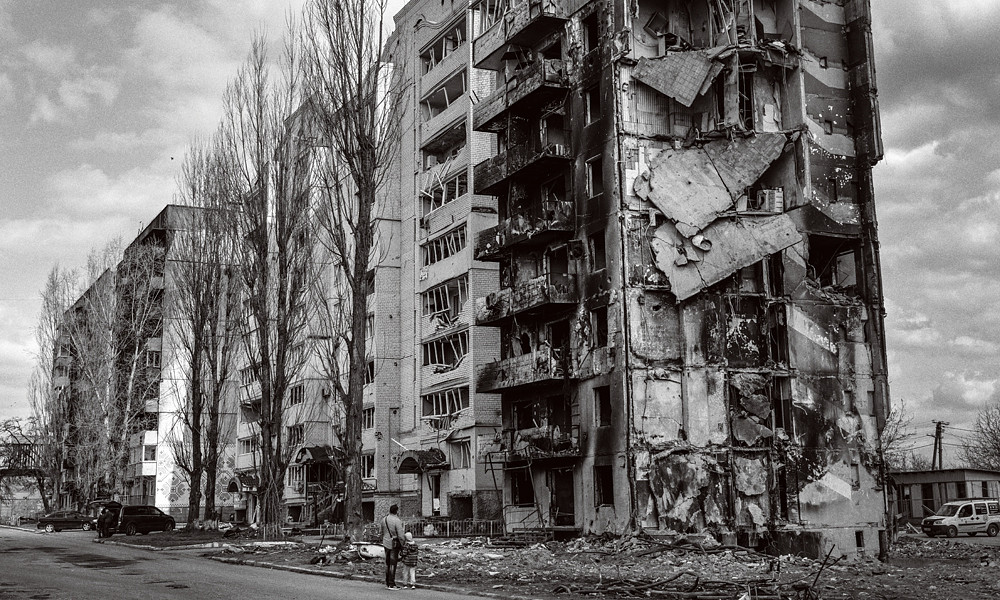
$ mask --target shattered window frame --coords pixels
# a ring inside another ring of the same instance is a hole
[[[422,367],[435,367],[435,373],[453,370],[459,366],[467,355],[470,349],[469,340],[469,329],[464,330],[430,340],[422,344]]]
[[[466,228],[466,223],[462,223],[457,227],[433,239],[426,242],[421,246],[422,254],[422,266],[427,267],[451,257],[465,249],[467,245],[468,239]]]
[[[371,479],[377,476],[374,451],[366,452],[361,454],[360,474],[362,479]]]
[[[464,13],[457,21],[447,27],[446,30],[425,46],[420,55],[422,74],[427,74],[454,52],[458,51],[466,42],[466,19]]]
[[[469,387],[466,385],[421,395],[422,409],[422,416],[426,418],[443,417],[451,416],[469,408]]]
[[[592,336],[592,347],[598,348],[607,347],[609,342],[609,307],[605,304],[604,306],[596,307],[590,311],[590,315]]]
[[[595,386],[593,390],[594,405],[595,425],[598,427],[607,427],[612,425],[612,414],[613,408],[611,400],[611,389],[609,385]]]
[[[374,429],[375,425],[376,407],[372,406],[363,407],[362,416],[362,429],[367,430]]]
[[[465,438],[456,440],[449,442],[451,453],[451,467],[454,469],[464,469],[472,467],[472,457],[471,438]]]
[[[530,471],[525,468],[517,468],[509,471],[510,476],[511,504],[518,507],[530,507],[535,505],[535,493]]]
[[[594,498],[594,503],[595,507],[606,506],[614,506],[614,477],[613,470],[611,465],[594,465],[593,470]]]
[[[458,277],[450,279],[426,291],[421,294],[422,304],[422,317],[429,318],[435,318],[443,315],[447,316],[449,321],[455,321],[469,300],[468,283],[468,273]]]
[[[588,88],[584,91],[585,111],[585,125],[589,125],[599,120],[603,114],[602,108],[600,83]]]
[[[588,247],[590,251],[591,261],[591,266],[594,273],[607,268],[607,257],[605,233],[604,229],[588,235]]]

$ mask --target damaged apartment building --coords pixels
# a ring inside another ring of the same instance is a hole
[[[500,335],[498,355],[476,363],[475,393],[499,395],[501,423],[494,435],[477,438],[476,457],[501,487],[504,527],[572,534],[622,532],[636,527],[692,532],[798,552],[850,555],[879,552],[886,524],[885,492],[878,439],[888,408],[882,293],[871,169],[882,156],[868,0],[482,0],[454,19],[468,19],[473,83],[487,71],[489,87],[472,98],[470,135],[492,134],[492,155],[476,162],[470,175],[471,211],[496,209],[496,226],[470,231],[474,261],[496,264],[497,290],[476,295],[475,329],[492,328]]]

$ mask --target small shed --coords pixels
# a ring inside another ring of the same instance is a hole
[[[942,504],[950,501],[974,498],[1000,498],[1000,471],[962,468],[949,469],[909,471],[894,471],[889,474],[894,482],[891,513],[909,522],[916,524],[924,517],[935,513]]]

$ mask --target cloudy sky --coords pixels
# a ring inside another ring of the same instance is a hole
[[[211,133],[220,117],[222,90],[248,49],[252,33],[265,26],[275,37],[281,32],[289,3],[278,0],[209,0],[121,2],[117,0],[0,0],[0,282],[0,417],[28,414],[25,386],[32,366],[33,334],[44,277],[53,264],[81,268],[89,249],[117,235],[130,240],[171,198],[184,149],[195,136]],[[876,54],[886,158],[875,170],[888,321],[891,388],[895,400],[904,400],[919,435],[912,444],[927,453],[934,418],[952,423],[945,443],[957,445],[982,405],[1000,398],[1000,147],[1000,48],[1000,3],[995,0],[874,0]],[[955,455],[949,444],[945,460]]]

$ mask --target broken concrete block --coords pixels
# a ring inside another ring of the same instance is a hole
[[[714,241],[711,252],[702,253],[700,262],[677,266],[663,245],[657,253],[657,246],[653,247],[656,265],[669,279],[672,291],[679,301],[687,299],[730,276],[740,269],[755,263],[800,241],[801,235],[791,220],[784,214],[761,218],[719,219],[706,228],[705,236]]]
[[[725,48],[715,48],[706,50],[670,53],[662,57],[653,59],[641,58],[633,71],[633,78],[690,108],[695,99],[707,90],[723,69],[723,64],[714,60]]]

